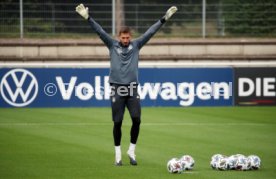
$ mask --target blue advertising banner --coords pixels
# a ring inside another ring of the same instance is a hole
[[[2,68],[0,71],[0,107],[77,107],[110,106],[110,101],[109,97],[110,91],[108,80],[109,68],[32,68],[18,69]],[[138,88],[142,106],[229,106],[233,105],[232,85],[233,79],[233,68],[141,68],[139,71],[139,79],[140,84]]]
[[[144,99],[142,104],[149,106],[228,106],[232,105],[232,94],[233,70],[230,68],[157,68],[153,69],[149,68],[150,69],[140,69],[140,84],[141,88],[140,93],[141,99]]]

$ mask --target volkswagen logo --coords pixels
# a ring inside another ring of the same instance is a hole
[[[28,105],[33,102],[37,95],[38,91],[38,84],[37,80],[33,74],[29,71],[24,69],[13,69],[6,73],[3,77],[0,84],[0,91],[3,98],[6,102],[12,106],[19,107],[23,107]]]

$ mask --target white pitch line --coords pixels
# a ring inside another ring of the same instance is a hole
[[[104,126],[113,124],[111,123],[60,123],[56,122],[58,123],[0,123],[0,126],[10,126],[8,125],[13,126],[88,126],[86,125],[93,126]]]
[[[142,121],[141,125],[144,126],[261,126],[276,125],[276,124],[272,123],[188,123],[182,122],[184,123],[179,122],[175,123],[143,123]],[[108,123],[65,123],[61,123],[57,122],[55,124],[54,122],[48,123],[35,123],[32,122],[28,123],[0,123],[0,126],[110,126],[114,124],[112,122]],[[130,127],[131,123],[126,123],[122,125],[126,125]]]
[[[196,171],[185,171],[181,174],[198,174],[200,172]]]
[[[187,126],[237,126],[241,125],[246,126],[261,126],[270,125],[274,125],[276,124],[266,123],[142,123],[142,125],[149,126],[179,126],[177,125],[182,126],[182,125]]]

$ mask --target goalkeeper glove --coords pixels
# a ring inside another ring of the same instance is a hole
[[[78,5],[76,8],[76,12],[80,15],[85,19],[87,20],[89,18],[88,7],[86,7],[82,4]]]
[[[166,13],[161,20],[162,24],[163,23],[170,19],[173,14],[178,10],[176,6],[173,6],[169,8]]]

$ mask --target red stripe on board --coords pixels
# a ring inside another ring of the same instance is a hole
[[[261,104],[271,104],[275,103],[275,100],[252,100],[252,102],[255,102]]]

